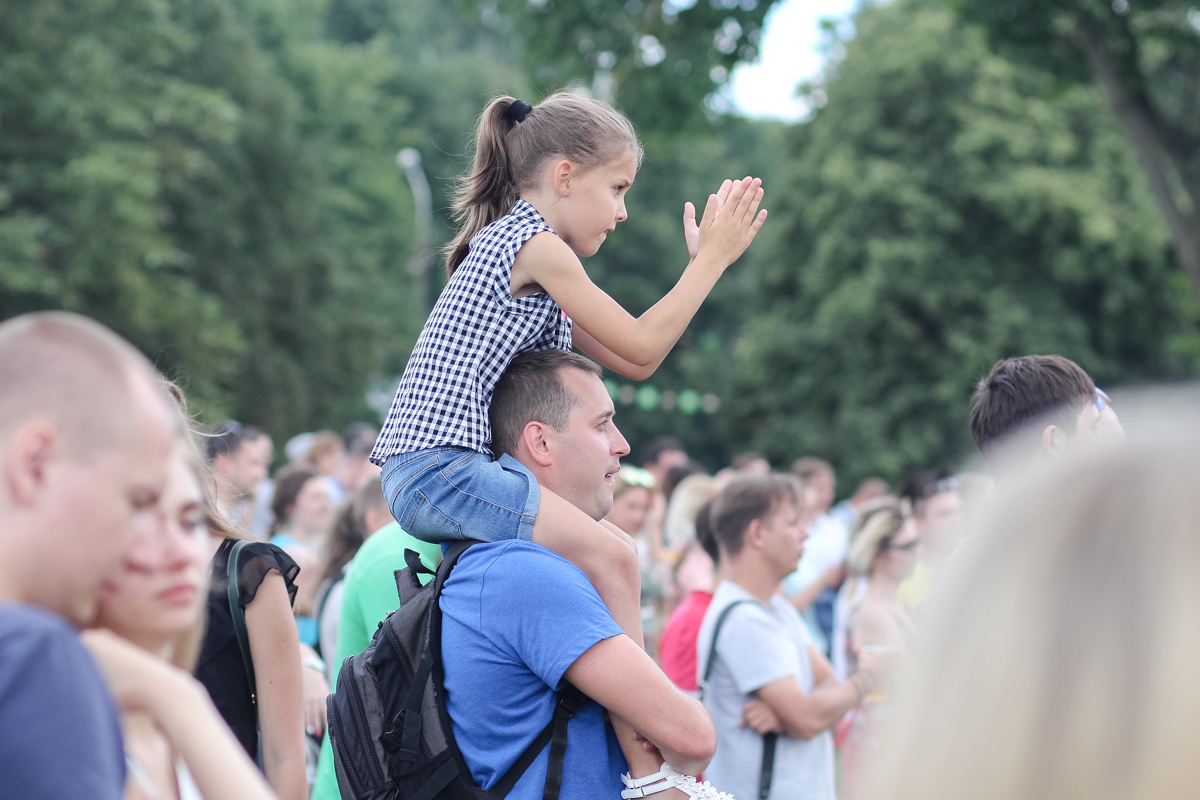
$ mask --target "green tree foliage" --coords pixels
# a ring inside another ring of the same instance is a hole
[[[414,335],[412,319],[394,312],[405,304],[404,264],[411,248],[411,203],[394,164],[396,107],[381,87],[392,71],[380,48],[344,48],[320,40],[320,5],[209,0],[66,3],[51,0],[5,4],[0,17],[0,317],[51,306],[77,310],[107,322],[153,357],[167,374],[180,378],[209,420],[230,414],[284,434],[361,415],[364,383]]]
[[[823,90],[829,100],[810,123],[795,128],[789,186],[773,208],[780,240],[765,270],[736,350],[738,388],[731,409],[729,439],[752,442],[780,462],[808,451],[829,457],[854,480],[875,472],[894,479],[908,466],[952,463],[972,451],[966,420],[967,402],[976,380],[1000,357],[1054,351],[1075,359],[1103,385],[1177,375],[1187,364],[1173,349],[1196,330],[1181,309],[1186,293],[1170,265],[1169,242],[1133,154],[1095,87],[1077,84],[1065,88],[1049,73],[1005,60],[989,51],[982,29],[959,23],[940,3],[901,0],[859,14],[856,34]]]
[[[763,20],[775,0],[502,0],[465,0],[464,8],[479,11],[495,26],[510,32],[521,47],[522,60],[535,80],[535,89],[543,93],[580,81],[591,87],[597,96],[610,101],[627,114],[643,133],[660,132],[675,133],[688,126],[705,125],[705,106],[739,61],[752,61],[757,53]]]
[[[1111,108],[1136,151],[1150,189],[1171,234],[1180,266],[1191,280],[1194,297],[1200,302],[1200,107],[1195,100],[1200,89],[1200,10],[1189,0],[999,0],[953,0],[953,4],[966,20],[984,24],[994,44],[1006,55],[1048,70],[1063,81],[1092,82],[1102,88]]]

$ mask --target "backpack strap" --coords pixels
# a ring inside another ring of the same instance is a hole
[[[422,707],[426,686],[435,665],[440,659],[440,636],[441,624],[440,599],[444,584],[457,560],[465,550],[476,542],[472,540],[457,540],[449,546],[437,571],[434,583],[434,594],[430,610],[426,644],[405,698],[403,706],[389,730],[385,731],[384,737],[393,742],[397,742],[397,756],[402,763],[416,763],[421,756],[420,745],[422,725]],[[417,563],[426,571],[423,564]]]
[[[543,800],[557,800],[561,789],[562,777],[569,722],[590,699],[579,690],[568,682],[556,695],[556,707],[551,720],[490,791],[501,798],[506,797],[523,775],[549,743],[550,747],[549,761]]]
[[[240,553],[249,542],[240,539],[234,543],[229,554],[227,565],[228,586],[227,591],[236,636],[251,694],[251,704],[256,707],[256,679],[251,657],[244,609],[240,602],[240,586],[238,576],[238,562]]]
[[[763,752],[760,768],[758,800],[768,800],[773,780],[773,771],[778,735],[772,732],[763,735]],[[717,643],[722,628],[731,611],[738,605],[755,602],[750,600],[738,600],[729,604],[723,609],[718,617],[714,628],[702,681],[702,687],[709,682],[717,654]]]

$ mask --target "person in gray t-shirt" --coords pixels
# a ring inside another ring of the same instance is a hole
[[[766,734],[774,734],[774,757],[767,800],[835,800],[832,727],[871,690],[883,665],[879,655],[864,653],[859,658],[859,671],[846,682],[839,681],[825,657],[815,648],[800,616],[778,593],[781,581],[792,571],[801,554],[806,534],[801,523],[802,495],[794,477],[771,475],[742,478],[730,484],[715,498],[710,519],[727,571],[704,618],[697,643],[698,673],[706,706],[714,720],[719,738],[716,753],[704,776],[718,789],[743,800],[762,797]],[[713,649],[714,630],[721,619],[721,626]]]

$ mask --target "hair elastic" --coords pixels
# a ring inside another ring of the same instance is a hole
[[[505,112],[505,116],[518,123],[522,123],[533,108],[533,106],[519,99],[513,101],[508,107]]]

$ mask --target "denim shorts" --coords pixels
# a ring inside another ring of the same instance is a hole
[[[492,542],[512,539],[531,540],[540,497],[537,481],[527,468],[507,453],[495,461],[488,455],[460,447],[440,447],[395,455],[386,461],[382,469],[382,486],[391,512],[402,528],[416,538],[433,543],[470,539]]]

